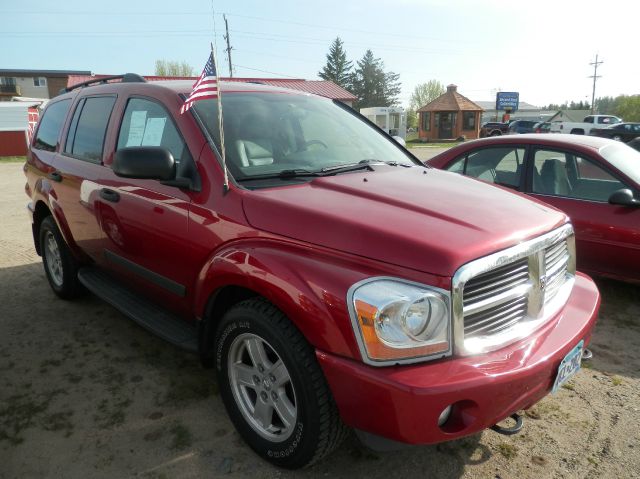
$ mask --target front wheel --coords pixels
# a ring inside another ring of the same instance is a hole
[[[620,141],[622,140],[621,136],[617,135],[614,135],[612,139],[616,141]]]
[[[346,429],[339,417],[335,403],[315,356],[315,352],[302,335],[281,311],[263,299],[255,298],[240,303],[229,310],[219,324],[216,339],[216,369],[221,395],[231,419],[239,433],[252,449],[275,465],[293,469],[309,465],[333,451],[345,436]]]

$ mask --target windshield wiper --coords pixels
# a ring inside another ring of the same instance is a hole
[[[370,164],[371,160],[364,159],[357,163],[351,164],[347,164],[331,166],[322,168],[320,172],[327,174],[332,174],[344,172],[356,171],[365,169],[371,171],[375,171]]]
[[[241,178],[236,179],[238,182],[258,180],[269,179],[285,179],[305,177],[312,177],[323,176],[323,173],[302,169],[289,169],[274,173],[248,176]]]

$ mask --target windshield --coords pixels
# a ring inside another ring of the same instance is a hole
[[[601,155],[616,168],[634,181],[638,187],[640,184],[640,152],[624,144],[616,143],[615,142],[599,149]]]
[[[252,92],[248,93],[227,93],[222,96],[226,157],[230,173],[238,180],[284,173],[289,177],[294,176],[289,172],[318,172],[330,170],[336,167],[357,164],[372,164],[379,162],[413,166],[417,164],[391,140],[360,119],[329,100],[306,95]],[[204,100],[196,103],[194,109],[219,150],[220,140],[218,128],[217,100]]]

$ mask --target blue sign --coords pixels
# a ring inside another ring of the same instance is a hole
[[[509,108],[513,112],[518,111],[519,101],[519,92],[498,92],[496,96],[496,111],[503,111]]]

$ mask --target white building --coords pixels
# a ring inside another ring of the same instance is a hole
[[[398,136],[404,139],[406,138],[406,114],[404,109],[400,107],[372,107],[360,109],[361,114],[392,136]]]

